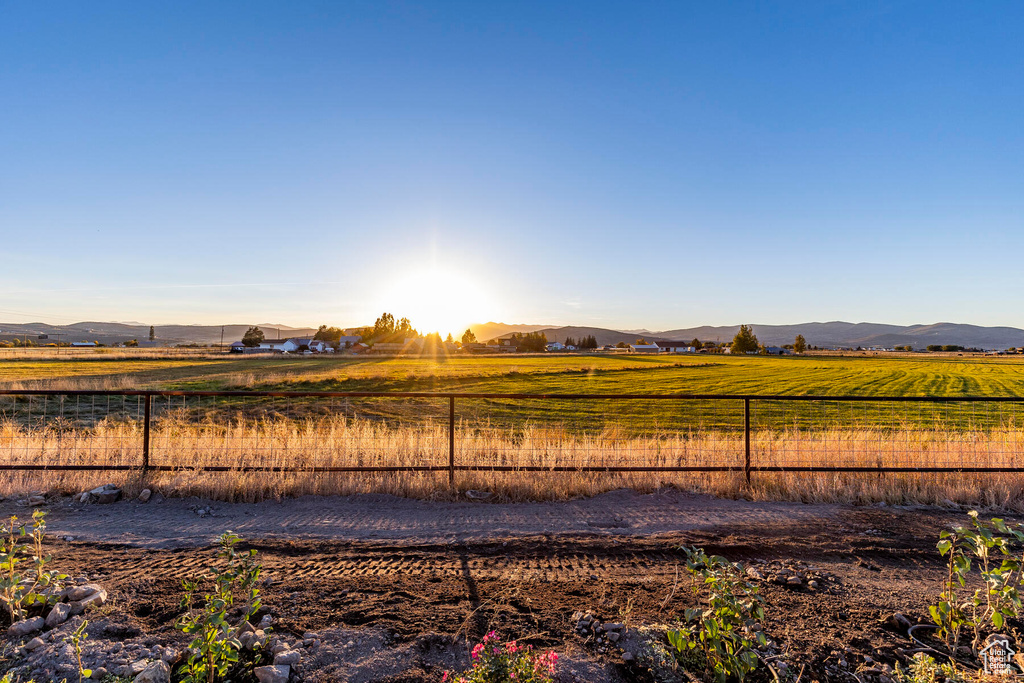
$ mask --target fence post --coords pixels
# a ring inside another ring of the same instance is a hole
[[[746,483],[749,488],[751,479],[751,453],[750,430],[750,398],[744,398],[744,428],[745,450],[745,463],[744,467]]]
[[[449,447],[449,460],[448,469],[449,487],[453,493],[455,489],[455,396],[449,396],[449,431],[448,435]]]
[[[147,393],[144,397],[144,421],[143,444],[143,463],[142,467],[144,476],[148,473],[150,462],[150,437],[151,409],[152,395]]]

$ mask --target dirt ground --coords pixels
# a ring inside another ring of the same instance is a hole
[[[306,653],[296,673],[304,681],[438,682],[444,669],[465,665],[467,648],[489,629],[561,652],[561,681],[647,681],[651,677],[615,652],[601,653],[576,631],[575,611],[588,612],[631,629],[672,622],[694,603],[683,570],[682,545],[694,545],[765,570],[780,562],[798,562],[831,579],[815,588],[760,582],[766,601],[765,631],[788,652],[790,663],[806,666],[805,680],[847,680],[830,670],[837,660],[868,656],[881,663],[895,663],[899,649],[913,647],[906,636],[881,621],[898,610],[914,621],[926,621],[927,606],[939,590],[943,567],[934,547],[940,530],[967,519],[963,512],[933,508],[825,506],[723,500],[674,491],[645,495],[621,491],[583,501],[536,504],[434,503],[368,496],[345,499],[307,499],[250,505],[174,500],[85,506],[63,499],[49,504],[54,566],[98,580],[112,593],[103,616],[131,638],[181,646],[183,638],[173,630],[183,577],[208,565],[213,558],[212,537],[230,528],[259,552],[269,583],[264,589],[265,608],[275,617],[277,631],[297,639],[312,630],[323,643]],[[27,514],[9,501],[0,504],[0,513]]]

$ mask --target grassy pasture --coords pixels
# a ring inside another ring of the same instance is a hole
[[[257,357],[153,358],[147,359],[84,357],[69,359],[0,359],[0,388],[34,388],[267,389],[361,391],[454,391],[488,393],[685,393],[895,396],[1024,396],[1024,359],[980,357],[798,357],[662,356],[539,355],[524,356],[425,358],[353,357]]]
[[[1024,362],[1015,358],[935,357],[735,357],[556,356],[417,358],[214,357],[37,357],[0,360],[0,386],[12,389],[244,389],[493,393],[684,393],[895,396],[1021,396],[1023,401],[1000,405],[979,403],[925,404],[754,401],[752,447],[754,465],[1016,466],[1024,452]],[[181,466],[181,471],[157,475],[153,482],[167,491],[246,499],[305,493],[380,491],[429,497],[447,489],[444,473],[259,475],[250,473],[202,474],[193,469],[202,466],[268,466],[437,465],[447,463],[446,400],[217,398],[202,399],[154,398],[153,462]],[[742,402],[644,401],[531,401],[459,399],[456,408],[457,462],[477,465],[600,467],[611,465],[742,465]],[[810,500],[979,501],[994,505],[1024,509],[1024,494],[1016,475],[759,475],[751,492],[737,474],[465,472],[458,475],[459,487],[492,489],[512,498],[553,498],[590,494],[623,485],[646,491],[670,484],[727,494]],[[46,399],[0,397],[0,460],[11,463],[139,463],[141,455],[140,401],[135,397]],[[72,490],[89,485],[94,475],[73,472],[12,475],[3,491],[51,485]]]

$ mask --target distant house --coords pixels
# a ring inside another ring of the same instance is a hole
[[[284,339],[264,339],[259,343],[258,348],[272,351],[281,352],[285,351],[285,344],[290,340]]]
[[[780,356],[784,355],[788,355],[789,351],[781,347],[773,346],[769,346],[764,348],[767,355],[776,355]]]
[[[552,352],[561,351],[566,349],[565,345],[559,342],[553,342],[547,344],[545,348],[547,352]]]
[[[659,341],[654,343],[663,353],[695,353],[697,349],[688,342],[674,341]]]
[[[313,340],[308,343],[308,348],[311,352],[318,353],[334,353],[334,347],[328,342],[321,340]]]
[[[368,352],[370,350],[369,346],[360,342],[356,342],[346,349],[348,352],[356,355]]]
[[[343,350],[352,348],[356,344],[360,342],[361,337],[357,336],[340,336],[338,343],[338,348]]]
[[[245,353],[246,347],[244,343],[240,341],[236,341],[231,344],[229,348],[229,353]]]
[[[662,350],[655,344],[633,344],[628,347],[631,353],[658,353]]]

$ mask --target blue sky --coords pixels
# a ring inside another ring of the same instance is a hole
[[[385,308],[427,327],[434,320],[530,322],[664,329],[704,324],[783,323],[836,319],[908,324],[947,321],[1024,326],[1024,118],[1024,8],[1013,2],[629,3],[279,3],[0,3],[0,320],[64,322],[86,319],[213,323],[363,324]]]

